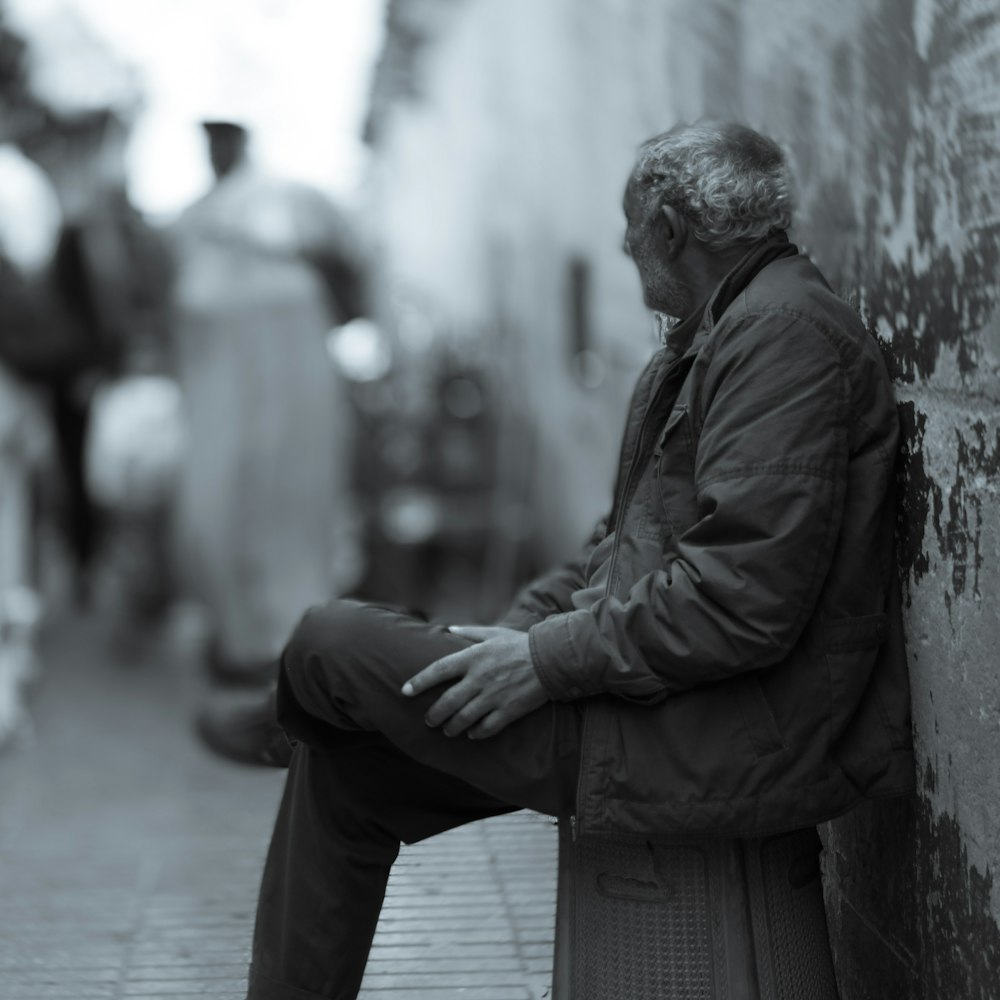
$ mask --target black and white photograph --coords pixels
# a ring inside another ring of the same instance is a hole
[[[0,0],[0,1000],[1000,1000],[1000,0]]]

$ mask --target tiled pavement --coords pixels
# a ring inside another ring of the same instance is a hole
[[[95,623],[69,622],[52,629],[45,642],[47,665],[34,702],[34,730],[0,755],[0,1000],[149,1000],[173,997],[239,1000],[243,995],[257,883],[282,780],[281,772],[235,767],[205,754],[190,736],[190,716],[200,696],[200,682],[186,658],[153,643],[142,649],[112,652],[103,630]],[[555,827],[547,819],[524,813],[474,824],[404,850],[395,868],[362,992],[363,1000],[536,1000],[547,995],[550,980],[556,859]]]

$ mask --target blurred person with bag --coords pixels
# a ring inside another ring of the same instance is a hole
[[[242,685],[264,685],[276,679],[276,658],[305,605],[330,597],[334,587],[334,536],[346,506],[352,432],[350,406],[327,352],[325,337],[330,328],[363,312],[360,258],[356,242],[335,207],[313,187],[268,176],[251,161],[248,129],[239,121],[203,121],[216,184],[183,214],[172,230],[178,271],[174,300],[176,362],[189,434],[177,505],[178,568],[184,583],[210,615],[210,666],[217,680]]]
[[[0,332],[0,352],[44,397],[55,429],[55,476],[45,479],[41,493],[43,522],[51,517],[60,531],[66,558],[45,563],[47,568],[67,569],[69,588],[77,606],[89,606],[95,585],[106,579],[108,542],[120,534],[114,511],[103,510],[90,495],[85,464],[92,407],[97,386],[163,365],[168,260],[161,240],[129,202],[126,183],[126,150],[131,124],[143,101],[137,74],[94,33],[80,11],[19,4],[9,14],[0,8],[0,85],[21,150],[45,171],[56,197],[59,222],[57,243],[44,271],[44,292],[32,301],[39,318],[25,337],[18,326]],[[166,584],[161,573],[147,574],[117,588],[130,606],[141,593],[143,603]],[[142,526],[143,546],[156,535],[155,527]]]
[[[147,519],[124,527],[120,511],[96,499],[90,489],[94,463],[114,460],[96,453],[90,442],[95,405],[101,406],[108,386],[138,376],[162,373],[167,362],[166,319],[171,264],[163,240],[131,204],[126,191],[124,168],[128,123],[111,109],[98,109],[48,116],[48,127],[33,139],[31,153],[51,178],[61,206],[62,222],[51,267],[49,306],[60,342],[34,360],[28,375],[46,391],[55,429],[60,478],[56,511],[71,558],[73,598],[79,607],[90,605],[99,563],[122,563],[122,545],[146,551],[157,549],[156,535],[163,530]],[[144,573],[126,572],[130,579],[116,583],[118,609],[126,619],[166,607],[170,582],[162,572],[163,559],[146,555]],[[103,566],[110,576],[123,574],[120,566]]]

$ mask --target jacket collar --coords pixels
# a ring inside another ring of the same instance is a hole
[[[764,268],[775,260],[798,254],[798,247],[789,241],[785,231],[779,231],[752,244],[740,260],[720,282],[703,307],[695,310],[667,333],[665,343],[668,356],[678,358],[691,356],[699,350],[716,323],[735,300]]]
[[[799,252],[797,246],[789,241],[785,231],[779,231],[753,244],[737,264],[723,279],[711,297],[705,312],[705,318],[710,326],[717,322],[733,302],[765,267],[775,260],[795,255]]]

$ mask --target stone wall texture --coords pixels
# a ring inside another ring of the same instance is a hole
[[[380,171],[372,202],[387,272],[431,296],[444,313],[501,330],[518,360],[519,399],[541,431],[534,455],[538,510],[554,557],[571,549],[606,502],[628,388],[654,340],[631,266],[621,253],[621,192],[637,143],[675,121],[707,114],[740,117],[786,144],[796,165],[801,209],[794,237],[817,260],[836,289],[855,302],[880,340],[895,381],[906,438],[900,461],[899,569],[904,592],[920,794],[912,800],[870,805],[826,827],[828,911],[844,1000],[997,1000],[1000,989],[1000,729],[1000,3],[995,0],[587,0],[424,0],[428,29],[412,62],[410,90],[382,103],[373,139]],[[581,380],[566,352],[566,266],[583,259],[589,270],[588,298],[597,376]]]

